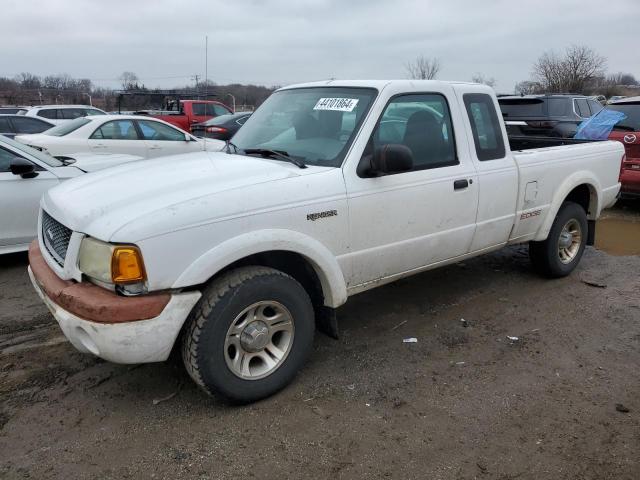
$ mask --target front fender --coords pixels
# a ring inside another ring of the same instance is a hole
[[[602,208],[602,201],[600,193],[602,190],[599,182],[595,176],[590,171],[578,171],[566,178],[556,191],[552,201],[547,211],[547,216],[537,232],[534,239],[537,241],[542,241],[546,239],[562,204],[572,190],[581,185],[585,184],[589,187],[590,193],[590,201],[588,218],[595,220],[599,215]]]
[[[290,251],[301,255],[307,259],[314,269],[320,280],[323,291],[325,306],[335,308],[346,302],[347,296],[347,289],[343,273],[335,256],[322,244],[316,240],[299,232],[282,229],[266,229],[247,233],[230,239],[216,246],[202,255],[178,277],[172,287],[181,288],[204,283],[214,275],[229,265],[251,255],[271,251]]]

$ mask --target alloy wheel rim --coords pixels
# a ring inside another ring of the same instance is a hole
[[[569,264],[575,259],[580,249],[582,241],[582,229],[579,222],[575,219],[570,219],[564,226],[559,236],[558,243],[558,254],[560,261],[564,264]]]
[[[284,363],[292,347],[295,329],[292,315],[285,306],[275,301],[261,301],[246,307],[234,320],[228,330],[225,338],[224,353],[226,363],[231,372],[238,377],[247,380],[255,380],[263,378],[271,374]]]

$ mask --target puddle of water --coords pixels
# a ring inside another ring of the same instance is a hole
[[[640,255],[640,222],[635,219],[610,217],[598,219],[596,233],[596,248],[604,251],[612,255],[624,256],[633,255]]]

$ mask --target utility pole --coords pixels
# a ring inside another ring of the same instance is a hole
[[[192,76],[192,80],[196,81],[195,82],[195,87],[196,91],[198,90],[199,80],[201,75],[195,74]]]

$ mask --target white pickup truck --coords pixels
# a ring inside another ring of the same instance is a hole
[[[75,178],[47,192],[40,203],[39,237],[30,248],[30,274],[35,287],[75,348],[117,363],[161,362],[179,345],[188,373],[204,390],[240,402],[253,401],[276,392],[290,382],[309,354],[316,326],[335,332],[335,312],[350,296],[409,275],[489,252],[511,244],[529,242],[532,266],[549,277],[567,276],[579,263],[586,245],[594,240],[595,222],[603,209],[614,204],[620,188],[618,180],[624,149],[620,142],[595,142],[511,151],[495,95],[490,88],[476,84],[429,81],[332,81],[292,86],[278,90],[252,115],[223,153],[204,152],[133,163]]]

